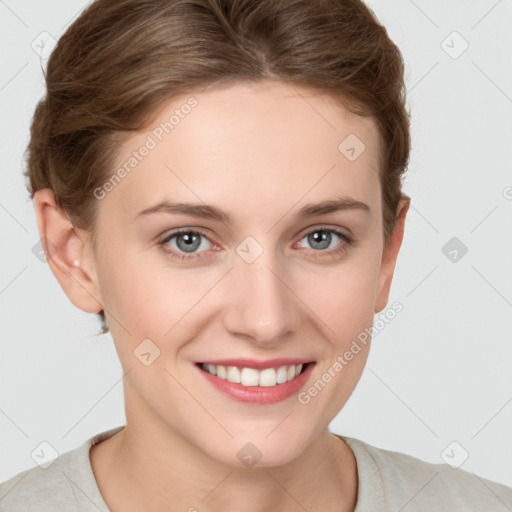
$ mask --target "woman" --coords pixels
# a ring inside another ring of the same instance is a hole
[[[32,125],[27,174],[40,232],[51,269],[72,303],[86,312],[98,313],[113,338],[124,372],[126,425],[101,433],[42,468],[31,469],[2,484],[1,501],[4,511],[53,510],[246,510],[366,511],[371,510],[505,510],[512,505],[512,490],[442,464],[436,465],[329,432],[329,424],[347,402],[363,371],[370,345],[361,335],[371,327],[374,314],[386,309],[410,200],[400,189],[409,156],[409,118],[405,108],[402,55],[369,9],[359,1],[194,0],[172,1],[98,1],[90,5],[65,33],[48,62],[46,98],[38,105]]]

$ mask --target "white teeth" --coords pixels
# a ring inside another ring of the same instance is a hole
[[[241,371],[241,384],[245,386],[258,386],[259,382],[259,374],[258,370],[250,368],[243,368]]]
[[[240,371],[237,367],[233,366],[229,366],[227,369],[226,379],[231,382],[235,383],[239,383],[241,382],[241,378]]]
[[[276,371],[272,368],[268,368],[258,372],[260,373],[259,380],[259,386],[268,387],[275,386],[277,381],[279,383],[286,382],[286,380],[281,382],[276,378]],[[280,367],[277,373],[279,374]]]
[[[219,378],[227,380],[234,383],[239,383],[245,386],[253,386],[270,387],[290,381],[300,374],[304,364],[283,366],[276,368],[268,368],[260,371],[252,368],[239,368],[235,366],[227,366],[208,364],[202,363],[202,369]]]
[[[278,369],[276,379],[277,379],[277,383],[284,383],[288,381],[288,374],[286,366],[283,366]],[[288,368],[293,369],[293,376],[295,376],[295,370],[293,365]]]
[[[227,375],[226,368],[223,366],[220,365],[216,367],[217,369],[217,377],[221,378],[222,379],[226,379],[226,373]]]

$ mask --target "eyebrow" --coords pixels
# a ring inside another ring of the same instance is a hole
[[[212,205],[177,202],[163,201],[157,204],[140,211],[135,218],[138,219],[156,213],[180,214],[219,221],[229,225],[233,225],[233,219],[228,213]],[[345,196],[336,199],[328,200],[314,204],[310,203],[303,207],[297,214],[297,220],[303,220],[312,217],[339,211],[348,210],[359,210],[370,214],[370,207],[366,204],[358,200]]]

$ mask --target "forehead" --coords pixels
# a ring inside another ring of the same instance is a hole
[[[380,193],[378,174],[380,142],[376,126],[372,118],[364,118],[348,112],[331,97],[314,90],[278,82],[259,82],[234,84],[175,97],[160,108],[147,129],[130,137],[122,146],[116,169],[125,166],[125,176],[108,195],[106,203],[127,217],[134,218],[137,212],[165,200],[200,202],[251,212],[259,212],[260,217],[266,210],[273,219],[276,211],[320,199],[343,195],[368,203],[375,203]]]

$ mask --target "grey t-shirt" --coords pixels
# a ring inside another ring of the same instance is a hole
[[[399,512],[456,512],[512,512],[512,488],[482,478],[461,469],[454,469],[446,464],[432,464],[408,455],[375,447],[357,439],[338,435],[348,443],[356,457],[359,483],[357,503],[354,512],[378,512],[382,511]],[[19,473],[0,485],[0,512],[6,512],[99,512],[110,512],[102,497],[94,477],[89,457],[90,447],[115,434],[125,426],[120,426],[98,434],[85,442],[80,446],[59,456],[45,469],[38,466]]]

